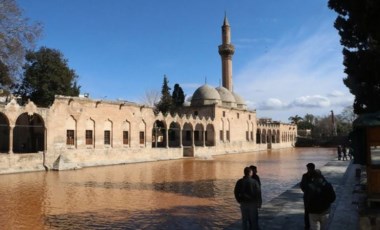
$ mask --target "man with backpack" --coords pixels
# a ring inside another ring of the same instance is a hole
[[[334,190],[332,186],[323,176],[320,170],[316,169],[313,173],[312,180],[308,185],[307,189],[308,193],[306,204],[309,213],[310,227],[311,230],[323,230],[327,229],[328,220],[330,209],[331,204],[335,201],[336,195]]]
[[[304,224],[305,224],[304,228],[305,230],[309,230],[310,228],[309,213],[307,204],[308,198],[308,186],[312,181],[315,169],[315,164],[313,163],[309,163],[306,165],[307,171],[307,172],[302,175],[302,179],[300,183],[300,187],[304,194],[303,198],[304,206]]]
[[[255,230],[259,229],[258,222],[258,209],[260,201],[260,193],[261,195],[260,187],[257,181],[252,178],[252,170],[248,167],[244,167],[244,177],[238,180],[235,186],[234,191],[235,199],[240,205],[241,212],[242,216],[242,230]]]

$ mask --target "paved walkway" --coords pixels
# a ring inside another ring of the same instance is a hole
[[[326,178],[333,186],[336,192],[337,197],[331,209],[329,229],[336,230],[354,230],[359,229],[359,217],[357,209],[357,204],[355,196],[353,192],[355,184],[359,183],[355,177],[356,165],[354,165],[349,161],[342,161],[334,160],[329,162],[320,169]],[[293,230],[304,229],[304,221],[303,217],[304,213],[303,198],[303,194],[298,184],[296,185],[264,205],[260,211],[260,215],[259,220],[261,229],[266,230],[287,230],[291,229]],[[235,224],[232,229],[241,229],[241,222]]]

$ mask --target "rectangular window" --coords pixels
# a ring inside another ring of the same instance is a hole
[[[92,145],[93,143],[93,131],[91,130],[86,130],[85,133],[86,141],[86,145]]]
[[[230,131],[228,131],[230,130],[226,131],[226,140],[229,141],[230,141]]]
[[[246,131],[246,140],[249,141],[249,131]]]
[[[223,130],[220,130],[220,140],[223,141],[224,140],[223,135],[224,137],[223,133]]]
[[[225,117],[226,113],[227,112],[223,111],[223,117]]]
[[[106,145],[110,145],[111,143],[111,138],[110,131],[109,130],[105,130],[104,133],[104,144]]]
[[[249,115],[249,120],[251,120],[251,115]]]
[[[67,130],[67,137],[66,144],[69,145],[74,145],[74,130]]]
[[[145,135],[144,131],[140,131],[139,137],[140,141],[140,144],[145,144]]]
[[[251,131],[250,135],[251,133],[251,140],[253,141],[254,140],[253,136],[253,132]]]
[[[129,143],[129,135],[128,131],[123,131],[123,143],[124,145],[128,145]]]
[[[237,119],[239,119],[240,115],[241,114],[237,113]]]

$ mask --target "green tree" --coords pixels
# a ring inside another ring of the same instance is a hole
[[[310,114],[306,114],[303,119],[299,121],[297,125],[299,130],[303,130],[312,129],[314,128],[315,120],[316,119],[314,115]]]
[[[338,32],[341,38],[340,42],[343,46],[344,64],[347,77],[343,79],[344,84],[348,87],[350,91],[355,97],[353,107],[356,114],[375,112],[380,110],[380,43],[380,1],[376,0],[329,0],[328,4],[329,8],[337,12],[338,15],[334,25]]]
[[[174,87],[172,95],[172,99],[173,105],[175,108],[178,108],[182,106],[185,100],[185,95],[182,89],[179,84],[175,84]]]
[[[287,119],[292,123],[297,125],[302,119],[303,121],[303,118],[297,115],[293,116],[292,116]]]
[[[27,50],[34,48],[35,43],[42,31],[42,26],[37,23],[31,23],[29,19],[24,16],[22,10],[18,6],[15,0],[0,0],[0,60],[8,69],[10,78],[12,82],[16,81],[15,76],[21,76],[22,71],[22,67]]]
[[[172,107],[172,98],[170,92],[171,88],[168,85],[168,80],[165,74],[164,76],[163,83],[161,92],[161,96],[160,100],[156,105],[155,111],[156,113],[161,112],[165,115],[169,113],[171,111]]]
[[[36,105],[44,107],[50,106],[54,102],[55,95],[78,96],[80,91],[80,86],[77,85],[77,80],[78,76],[76,75],[75,71],[69,68],[66,60],[60,51],[53,49],[43,47],[35,52],[28,52],[26,56],[26,60],[24,76],[21,83],[18,87],[17,93],[21,96],[24,102],[28,98],[33,101]]]

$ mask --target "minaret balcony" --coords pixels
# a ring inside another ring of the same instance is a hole
[[[233,45],[231,44],[221,44],[223,45],[219,45],[219,54],[223,56],[224,55],[233,55],[235,51],[235,49]]]

